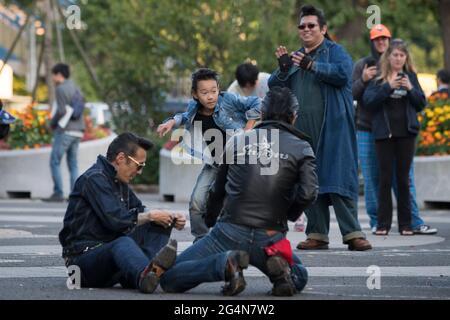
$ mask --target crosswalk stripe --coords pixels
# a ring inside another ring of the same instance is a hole
[[[450,277],[450,268],[447,266],[420,266],[408,267],[401,266],[397,267],[380,267],[380,277]],[[67,277],[67,268],[58,266],[54,267],[50,266],[44,267],[0,267],[0,278],[54,278]],[[366,278],[371,275],[366,267],[307,267],[309,277],[362,277]],[[264,276],[262,272],[252,266],[243,272],[246,277],[259,277]]]

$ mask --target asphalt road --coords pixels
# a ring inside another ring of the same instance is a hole
[[[363,299],[380,299],[384,300],[401,299],[450,299],[450,210],[422,210],[422,216],[428,224],[440,228],[437,235],[425,236],[402,237],[395,233],[395,225],[389,237],[377,237],[367,234],[375,249],[367,252],[350,252],[342,243],[337,223],[332,213],[330,249],[325,251],[295,251],[307,267],[310,275],[308,285],[303,292],[289,299],[309,300],[340,299],[350,300]],[[226,299],[220,295],[221,283],[204,284],[184,294],[165,294],[159,287],[154,295],[144,295],[132,290],[126,290],[119,287],[108,289],[92,289],[70,290],[66,287],[67,274],[60,256],[61,249],[58,242],[57,235],[61,227],[66,204],[50,204],[35,200],[0,200],[0,300],[26,300],[30,299],[45,300],[61,299],[66,300],[95,300],[99,299],[130,300],[215,300]],[[250,267],[245,273],[247,284],[245,291],[233,299],[252,300],[278,299],[267,295],[272,285],[260,272]],[[156,195],[142,195],[143,201],[151,207],[166,208],[180,211],[187,214],[188,203],[172,203],[160,202]],[[173,236],[179,243],[179,251],[184,250],[193,240],[188,226],[183,232],[174,231]],[[306,239],[303,232],[290,231],[288,236],[294,247],[301,240]],[[360,200],[359,216],[362,227],[368,232],[368,220]],[[380,271],[379,282],[371,277],[371,270]]]

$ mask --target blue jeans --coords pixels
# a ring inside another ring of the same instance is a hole
[[[67,163],[70,174],[70,190],[72,190],[76,180],[78,177],[78,168],[77,157],[80,138],[71,136],[60,132],[55,132],[54,135],[51,154],[50,159],[50,165],[52,177],[54,184],[54,188],[53,193],[56,195],[63,196],[63,185],[60,166],[62,159],[65,153],[67,156]]]
[[[224,281],[227,258],[227,254],[232,250],[242,250],[248,252],[250,256],[250,264],[256,267],[267,275],[266,261],[267,257],[264,248],[285,238],[285,234],[280,232],[272,236],[267,235],[266,231],[262,229],[256,229],[230,223],[218,222],[215,226],[206,236],[195,243],[178,256],[175,266],[170,269],[162,275],[160,284],[164,291],[175,293],[184,292],[193,288],[202,283],[209,282]],[[300,259],[294,254],[294,264],[291,269],[291,274],[296,287],[299,292],[306,286],[307,280],[307,272],[305,267],[301,263]]]
[[[112,287],[119,282],[125,288],[138,289],[140,274],[159,250],[167,244],[170,236],[170,229],[166,230],[160,227],[149,224],[145,224],[134,229],[134,231],[126,236],[122,236],[110,242],[88,251],[78,256],[69,259],[67,265],[76,265],[80,267],[81,271],[81,287],[102,288]]]
[[[368,215],[370,219],[370,228],[377,227],[378,192],[379,184],[379,171],[377,158],[375,148],[375,143],[374,138],[371,132],[361,131],[357,131],[358,149],[358,155],[364,180],[364,190],[366,209]],[[409,174],[409,184],[411,203],[411,214],[412,212],[411,227],[414,229],[424,224],[424,222],[419,215],[419,212],[416,200],[416,192],[414,178],[414,165],[412,165]],[[392,185],[396,199],[398,195],[396,177],[394,173]]]
[[[195,237],[195,241],[196,241],[203,237],[208,233],[209,229],[206,225],[204,220],[204,216],[206,212],[206,207],[208,199],[209,192],[215,181],[216,175],[217,177],[218,168],[209,164],[205,164],[202,169],[198,177],[192,193],[189,205],[189,210],[191,226],[191,234]]]

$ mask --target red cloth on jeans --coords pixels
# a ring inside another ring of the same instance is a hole
[[[291,245],[289,240],[285,238],[270,246],[264,248],[265,251],[268,256],[271,256],[278,255],[284,258],[289,264],[291,266],[294,264],[293,259],[293,253]]]

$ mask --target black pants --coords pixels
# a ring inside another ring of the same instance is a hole
[[[393,138],[375,141],[376,149],[380,172],[378,200],[378,209],[377,213],[378,219],[378,223],[377,228],[390,230],[392,222],[392,194],[391,194],[394,160],[395,162],[397,183],[398,189],[398,221],[399,231],[411,229],[411,205],[409,187],[409,173],[412,163],[415,151],[415,137],[397,138]]]

